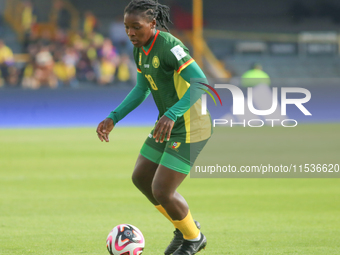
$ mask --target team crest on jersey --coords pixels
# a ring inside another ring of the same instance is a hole
[[[139,53],[139,64],[141,67],[142,63],[142,53]]]
[[[152,62],[154,68],[158,68],[160,64],[159,58],[156,56],[154,56]]]
[[[180,147],[181,143],[179,142],[173,142],[169,145],[169,149],[170,148],[178,152],[178,148]]]

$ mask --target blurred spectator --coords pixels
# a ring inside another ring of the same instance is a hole
[[[118,54],[116,49],[113,45],[110,39],[105,39],[101,48],[99,51],[99,57],[103,57],[112,62],[113,63],[117,64],[118,60]]]
[[[34,72],[35,85],[36,87],[34,88],[39,88],[42,86],[46,86],[52,88],[56,88],[58,84],[57,79],[55,75],[53,70],[54,64],[53,58],[50,52],[48,47],[42,47],[38,54],[36,56],[36,68]]]
[[[58,79],[58,82],[59,86],[64,86],[77,87],[78,83],[76,79],[76,64],[78,61],[78,55],[74,48],[70,47],[68,47],[65,52],[63,56],[64,57],[59,58],[59,61],[55,63],[53,71]]]
[[[44,46],[48,46],[52,44],[53,40],[51,31],[50,31],[47,29],[46,29],[42,31],[41,38],[39,41],[40,44]]]
[[[53,70],[58,80],[58,85],[60,86],[64,86],[77,87],[78,83],[78,82],[76,79],[76,69],[74,65],[70,65],[66,63],[65,59],[62,59],[64,60],[55,63]]]
[[[39,48],[38,43],[33,43],[29,45],[28,48],[28,53],[31,58],[34,58],[37,53],[39,52]]]
[[[105,40],[103,36],[98,33],[94,33],[94,31],[90,36],[89,38],[90,42],[88,43],[87,50],[87,56],[91,61],[93,64],[98,58],[100,53],[102,48],[103,48],[104,42]],[[111,43],[108,43],[105,50],[107,51],[111,51],[112,50],[108,48],[112,47],[109,44]]]
[[[30,40],[31,34],[33,27],[35,24],[37,19],[32,2],[29,0],[25,0],[23,3],[23,7],[21,23],[24,31],[24,49],[26,50]]]
[[[28,39],[28,45],[26,46],[26,50],[29,54],[29,48],[33,45],[34,45],[39,42],[40,36],[39,38],[39,34],[37,30],[38,29],[32,29],[31,34],[30,32],[30,37]]]
[[[97,53],[100,60],[96,65],[96,69],[95,67],[98,83],[102,85],[106,85],[113,82],[115,73],[116,71],[116,66],[117,66],[119,62],[119,58],[116,49],[113,45],[110,39],[105,39],[102,46]],[[90,56],[89,57],[91,60]]]
[[[89,46],[86,52],[86,54],[88,58],[92,63],[96,62],[96,61],[98,57],[97,50],[94,46],[90,46],[90,48]]]
[[[64,30],[60,29],[57,29],[55,37],[55,42],[60,45],[63,45],[68,44],[68,39],[67,34]]]
[[[79,56],[75,49],[71,47],[67,47],[64,55],[63,58],[64,63],[69,66],[75,66],[79,59]]]
[[[95,29],[97,25],[97,20],[93,13],[90,11],[86,11],[85,14],[83,29],[85,36],[89,37],[95,30]]]
[[[254,87],[259,85],[263,85],[270,86],[270,82],[271,83],[269,75],[265,72],[264,73],[263,68],[261,64],[259,63],[254,63],[253,65],[252,63],[251,69],[245,72],[242,76],[242,85],[246,87]]]
[[[68,10],[64,7],[64,4],[62,0],[55,0],[54,3],[54,10],[56,13],[56,21],[58,28],[63,29],[61,30],[67,31],[71,26],[71,15]]]
[[[0,69],[2,77],[6,83],[7,81],[8,83],[9,73],[9,69],[14,63],[13,53],[11,49],[7,46],[5,45],[4,41],[0,39]]]
[[[70,35],[63,29],[59,27],[52,33],[53,31],[46,29],[38,31],[32,30],[27,50],[30,57],[30,60],[24,68],[23,72],[22,86],[25,88],[37,89],[43,86],[53,88],[67,86],[75,88],[82,84],[78,82],[85,82],[96,83],[100,85],[105,85],[112,84],[117,74],[117,80],[124,82],[136,81],[136,72],[134,64],[130,59],[128,55],[119,55],[117,49],[113,44],[111,40],[103,37],[103,35],[95,31],[92,25],[92,30],[82,31]],[[87,13],[88,18],[93,14]],[[56,1],[57,6],[61,1]],[[124,36],[127,37],[124,31]]]
[[[263,71],[263,66],[259,63],[255,63],[251,65],[251,69],[246,72],[242,75],[242,85],[246,87],[252,87],[252,103],[253,107],[257,110],[262,110],[262,111],[270,109],[274,103],[272,90],[270,89],[271,81],[270,77],[267,73]],[[253,119],[270,119],[283,120],[280,111],[280,106],[277,102],[277,109],[272,113],[268,115],[262,116],[258,116],[253,113],[249,111],[248,107],[245,107],[245,112],[242,118],[246,121]],[[246,105],[249,99],[245,99],[245,103]]]
[[[97,49],[101,48],[103,45],[105,39],[104,38],[100,33],[93,32],[90,36],[89,39],[92,40],[93,44],[93,46]]]
[[[114,63],[105,57],[102,57],[100,62],[98,65],[98,83],[101,85],[107,85],[113,82],[115,73],[116,71],[116,67]]]
[[[19,80],[20,72],[16,66],[14,65],[12,65],[8,67],[8,73],[7,84],[12,87],[16,87],[19,83]]]
[[[121,56],[120,64],[119,64],[117,73],[117,77],[119,81],[124,82],[130,81],[134,84],[136,80],[136,76],[134,71],[135,67],[135,65],[130,59],[128,55],[125,54]]]
[[[35,63],[33,59],[31,59],[24,69],[23,75],[22,86],[24,88],[32,89],[36,89],[37,87],[37,83],[34,78],[34,75]]]
[[[8,66],[13,64],[14,62],[13,57],[13,53],[11,49],[7,46],[5,45],[4,41],[0,39],[0,65],[3,65]]]
[[[71,43],[73,46],[77,51],[81,51],[85,50],[88,46],[88,40],[84,39],[83,36],[82,32],[77,32],[79,33],[74,34],[72,38],[71,39]]]
[[[87,81],[91,82],[95,81],[96,76],[92,65],[91,66],[91,62],[85,53],[83,55],[77,64],[76,69],[76,74],[78,81],[87,82]]]

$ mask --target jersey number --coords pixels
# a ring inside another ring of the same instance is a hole
[[[152,75],[145,75],[145,76],[149,82],[153,90],[158,90],[158,89],[152,77],[150,76]]]

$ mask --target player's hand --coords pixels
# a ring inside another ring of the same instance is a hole
[[[158,142],[163,143],[165,138],[168,142],[170,139],[171,132],[173,128],[175,122],[166,116],[164,114],[159,120],[154,130],[153,137],[157,143]]]
[[[99,124],[96,131],[99,139],[103,142],[105,140],[107,142],[109,142],[109,134],[112,130],[114,126],[113,120],[109,118],[106,118],[106,119],[99,123]]]

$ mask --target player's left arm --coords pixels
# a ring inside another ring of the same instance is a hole
[[[164,115],[171,119],[175,121],[180,117],[184,115],[184,113],[188,111],[193,104],[197,102],[197,100],[201,98],[201,95],[205,93],[204,89],[206,89],[203,85],[198,82],[207,83],[205,74],[203,72],[196,62],[193,62],[183,70],[180,74],[183,79],[187,82],[191,84],[189,88],[181,99],[169,109]]]

